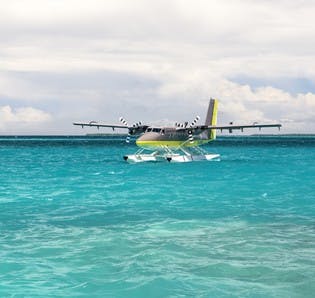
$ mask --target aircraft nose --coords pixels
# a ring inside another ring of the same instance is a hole
[[[152,142],[154,142],[158,141],[158,139],[159,135],[156,133],[149,132],[140,136],[136,141],[136,145],[140,147],[145,148],[152,147]]]
[[[155,133],[148,132],[150,133],[146,133],[140,136],[137,140],[138,141],[148,141],[155,140],[157,136],[157,134]]]

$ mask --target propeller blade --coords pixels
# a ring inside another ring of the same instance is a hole
[[[127,121],[122,117],[120,117],[119,120],[121,123],[128,127],[129,126]]]
[[[125,141],[126,143],[130,143],[130,134],[128,130],[128,134]]]
[[[191,122],[190,127],[194,127],[198,121],[199,119],[200,121],[200,117],[198,116],[196,116],[192,123]]]
[[[127,127],[129,126],[127,121],[122,117],[120,117],[119,120],[121,123]],[[128,133],[126,138],[125,141],[127,143],[131,142],[130,141],[130,138],[131,134],[130,129],[128,129]]]
[[[188,130],[188,139],[190,143],[193,143],[194,139],[193,137],[193,133],[192,130]]]

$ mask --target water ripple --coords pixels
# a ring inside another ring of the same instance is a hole
[[[106,297],[312,297],[315,290],[315,201],[313,179],[315,172],[314,162],[315,154],[310,141],[295,147],[296,141],[290,140],[285,147],[283,140],[275,143],[270,140],[258,145],[256,140],[235,146],[236,141],[224,140],[213,149],[221,152],[222,161],[217,163],[198,163],[179,165],[165,164],[127,165],[120,158],[128,148],[117,146],[111,141],[105,146],[104,142],[71,140],[70,144],[65,141],[51,140],[49,146],[42,139],[35,142],[27,139],[28,145],[11,139],[9,144],[1,146],[0,168],[0,297],[76,297],[81,296]]]

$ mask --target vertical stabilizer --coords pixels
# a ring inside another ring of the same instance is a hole
[[[211,98],[210,100],[206,118],[205,125],[207,126],[216,125],[217,123],[217,117],[218,101],[217,99],[213,99]],[[208,137],[210,140],[214,140],[216,137],[216,130],[209,130],[209,134]]]

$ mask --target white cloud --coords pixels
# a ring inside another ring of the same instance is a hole
[[[48,113],[31,107],[23,107],[15,109],[8,105],[4,106],[0,106],[0,133],[6,133],[10,127],[10,132],[13,125],[17,131],[22,131],[25,126],[32,129],[34,125],[42,124],[50,121],[52,116]]]
[[[207,94],[212,94],[219,99],[219,122],[226,124],[231,121],[240,124],[251,123],[257,121],[269,123],[279,122],[283,123],[283,132],[310,132],[315,131],[315,94],[311,93],[292,95],[282,90],[270,87],[262,87],[254,90],[248,85],[241,85],[224,79],[220,80],[216,80],[214,86],[212,80],[208,81],[208,76],[201,77],[196,81],[192,80],[190,85],[185,81],[181,83],[177,81],[169,85],[164,85],[160,88],[164,98],[188,98],[196,105],[206,107],[206,102]]]
[[[315,85],[315,41],[313,37],[315,5],[312,1],[226,0],[173,0],[169,1],[129,0],[86,1],[64,0],[31,0],[27,1],[9,0],[0,0],[0,105],[43,107],[51,114],[56,115],[51,123],[51,129],[72,133],[77,131],[66,126],[75,118],[112,120],[122,112],[137,120],[143,117],[149,119],[189,117],[191,113],[200,113],[207,104],[209,96],[221,98],[221,121],[235,120],[244,121],[274,121],[287,118],[287,132],[294,132],[298,122],[300,131],[314,130],[314,90],[306,89],[298,94],[291,94],[288,90],[277,88],[271,83],[286,77],[292,80],[304,78]],[[252,88],[250,78],[267,78],[270,84]],[[232,80],[239,76],[245,76],[249,80],[242,85]]]

